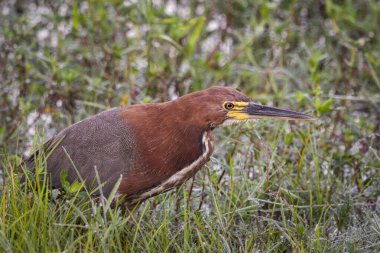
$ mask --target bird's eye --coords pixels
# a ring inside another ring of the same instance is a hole
[[[227,102],[224,104],[224,108],[228,110],[232,110],[234,108],[234,104],[230,102]]]

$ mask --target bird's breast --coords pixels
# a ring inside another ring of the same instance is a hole
[[[211,155],[213,151],[214,146],[213,137],[211,132],[207,131],[203,133],[201,141],[202,141],[202,151],[200,156],[199,156],[189,164],[184,167],[179,169],[165,180],[149,189],[143,192],[127,197],[128,205],[133,205],[136,203],[174,188],[182,184],[190,178],[206,163],[208,159]]]

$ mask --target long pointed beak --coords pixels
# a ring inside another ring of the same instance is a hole
[[[280,109],[278,108],[260,105],[252,102],[249,102],[247,106],[245,107],[243,111],[247,114],[248,114],[249,118],[274,118],[279,119],[300,120],[316,120],[316,118],[312,116],[305,114],[289,110]]]

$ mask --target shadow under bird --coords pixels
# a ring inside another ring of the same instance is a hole
[[[262,105],[252,102],[247,96],[235,89],[227,87],[214,87],[189,94],[168,102],[151,104],[141,104],[124,107],[113,108],[83,120],[64,129],[44,144],[44,152],[49,155],[46,160],[47,171],[53,187],[62,187],[60,177],[62,169],[67,172],[67,181],[71,182],[84,180],[86,187],[98,187],[99,180],[105,197],[109,196],[115,185],[119,183],[116,194],[117,198],[122,198],[126,206],[130,207],[151,197],[179,186],[194,175],[207,161],[212,154],[214,145],[213,132],[215,128],[235,122],[243,122],[259,118],[269,118],[299,120],[314,120],[312,116],[292,111]],[[28,167],[33,167],[35,155],[32,155],[27,162]]]

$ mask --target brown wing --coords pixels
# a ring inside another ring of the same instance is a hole
[[[88,187],[98,187],[97,183],[95,169],[98,171],[101,182],[105,184],[102,189],[105,195],[108,195],[121,174],[127,169],[132,167],[133,158],[135,153],[133,147],[133,134],[127,125],[119,119],[119,114],[122,108],[114,108],[91,117],[75,124],[63,130],[45,144],[45,150],[51,149],[57,142],[61,141],[51,153],[47,160],[47,170],[51,177],[51,180],[54,187],[61,187],[60,176],[62,170],[68,171],[68,182],[80,181],[80,177],[84,179]],[[77,170],[73,167],[73,163]]]

